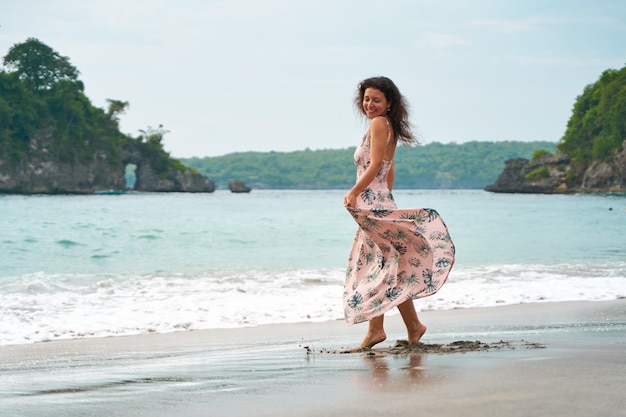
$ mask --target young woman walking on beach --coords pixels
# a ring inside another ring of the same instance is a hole
[[[364,80],[359,84],[354,103],[358,110],[370,120],[369,126],[361,143],[355,151],[354,160],[357,170],[357,181],[344,197],[344,204],[359,226],[349,257],[343,296],[345,318],[349,325],[369,321],[368,331],[362,342],[355,350],[370,348],[386,339],[384,328],[384,314],[396,306],[399,310],[407,329],[409,343],[418,343],[426,331],[426,326],[419,320],[412,300],[435,294],[446,280],[454,262],[455,249],[444,222],[435,210],[426,208],[398,209],[391,193],[394,180],[394,156],[397,143],[413,144],[417,142],[410,129],[406,101],[392,81],[384,76]]]

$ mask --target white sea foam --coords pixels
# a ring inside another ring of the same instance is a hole
[[[335,320],[343,317],[341,299],[344,269],[274,270],[213,271],[201,274],[96,275],[30,274],[3,280],[6,284],[0,286],[1,323],[0,344],[18,344],[65,339],[251,326],[273,323],[304,322]],[[416,301],[417,310],[434,310],[483,307],[509,304],[585,300],[610,300],[626,296],[626,263],[605,263],[601,264],[509,265],[454,269],[447,284],[435,295]]]
[[[0,196],[0,344],[16,344],[60,339],[249,326],[271,323],[336,320],[343,317],[341,297],[345,262],[357,226],[341,205],[343,190],[258,190],[246,195],[234,195],[226,190],[209,195],[146,193],[116,196]],[[609,209],[626,205],[624,196],[599,195],[559,196],[531,195],[498,195],[477,190],[398,190],[395,197],[402,207],[434,206],[444,217],[459,253],[449,281],[438,294],[416,301],[419,310],[465,308],[545,301],[584,300],[608,300],[626,296],[626,211]]]

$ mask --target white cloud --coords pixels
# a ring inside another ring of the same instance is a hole
[[[533,16],[529,17],[526,17],[514,19],[476,19],[471,22],[473,26],[490,28],[500,32],[512,33],[515,32],[529,32],[536,31],[550,25],[558,25],[566,23],[572,23],[576,20],[539,16]]]
[[[471,43],[465,38],[451,33],[435,32],[426,32],[420,35],[419,35],[414,45],[419,48],[433,49],[438,50],[459,46],[469,45]]]

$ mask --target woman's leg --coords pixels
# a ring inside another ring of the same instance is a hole
[[[407,329],[408,339],[409,343],[415,344],[419,342],[421,338],[427,330],[426,326],[420,322],[415,309],[412,298],[397,306],[400,312],[404,322]]]
[[[386,340],[386,334],[384,330],[384,315],[374,318],[369,321],[368,327],[368,331],[365,337],[362,342],[355,350],[358,350],[366,348],[370,348],[377,344]]]

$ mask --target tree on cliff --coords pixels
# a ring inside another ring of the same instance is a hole
[[[50,89],[56,84],[61,81],[78,82],[79,71],[74,66],[70,64],[69,58],[62,56],[51,48],[35,38],[28,38],[25,42],[17,44],[10,48],[3,61],[4,65],[11,71],[15,73],[19,79],[25,83],[28,88],[33,90]]]
[[[43,150],[59,160],[66,161],[78,160],[87,161],[91,159],[96,149],[106,151],[114,162],[120,158],[116,150],[124,140],[124,136],[117,129],[117,123],[112,114],[107,114],[103,109],[95,108],[84,94],[84,85],[78,78],[79,71],[71,64],[70,60],[35,38],[29,38],[25,42],[15,44],[3,58],[3,64],[7,71],[0,72],[0,120],[7,121],[0,133],[0,155],[15,161],[32,152]]]
[[[110,163],[119,163],[121,146],[132,142],[140,151],[143,145],[141,139],[135,139],[119,132],[119,117],[128,107],[127,101],[108,99],[108,110],[95,107],[85,95],[83,83],[78,79],[79,71],[71,64],[70,60],[37,39],[29,38],[24,42],[13,45],[2,60],[7,71],[0,71],[0,148],[0,155],[15,161],[32,152],[43,150],[61,161],[90,161],[96,151],[104,151]],[[165,171],[171,164],[165,163],[170,157],[161,148],[152,147],[146,152],[159,156],[159,166]]]
[[[129,106],[129,104],[127,101],[123,101],[112,99],[106,99],[108,106],[107,114],[112,120],[119,121],[119,115],[123,114]]]
[[[585,87],[584,91],[576,100],[571,117],[568,122],[566,131],[558,146],[559,150],[570,157],[574,166],[580,169],[584,169],[596,160],[608,162],[622,149],[622,144],[626,139],[626,66],[620,70],[610,69],[603,72],[598,81]]]

